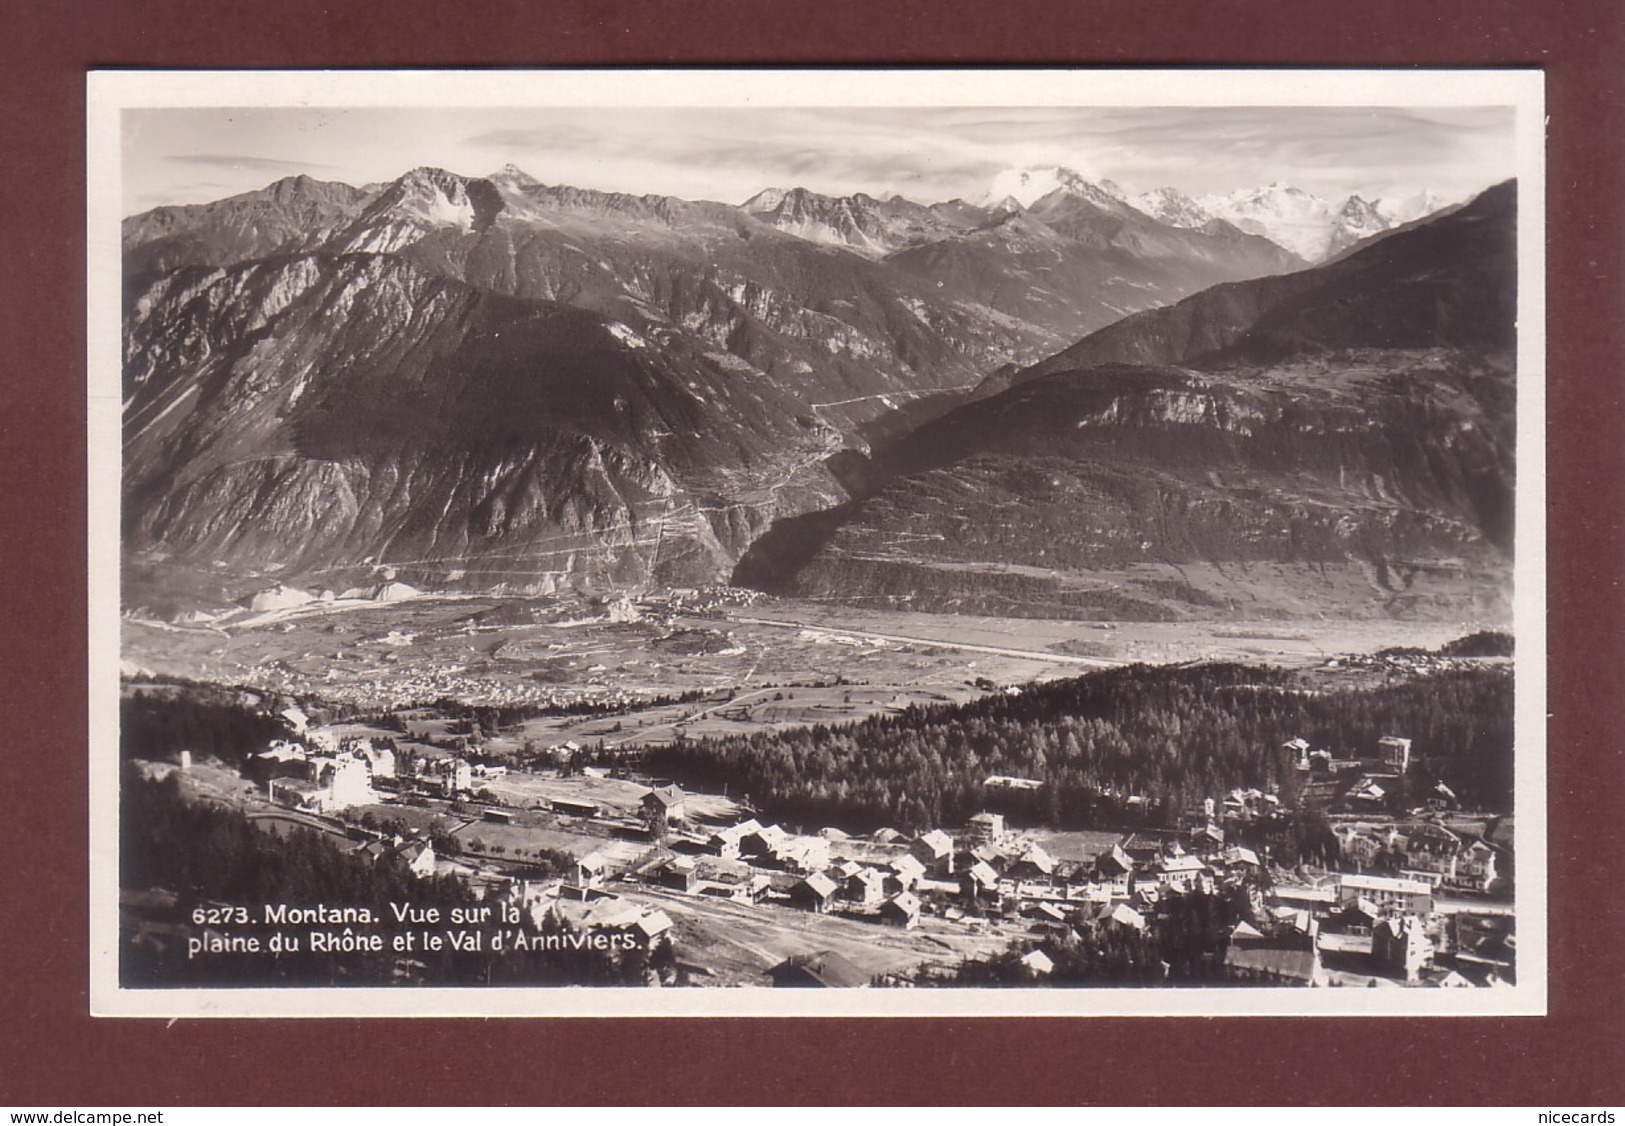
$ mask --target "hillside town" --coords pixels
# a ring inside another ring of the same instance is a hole
[[[1178,828],[1142,826],[1109,833],[1044,835],[995,811],[1001,795],[1037,789],[1039,781],[995,774],[984,780],[989,807],[956,826],[850,834],[828,826],[814,832],[771,822],[746,804],[638,774],[635,764],[589,765],[577,744],[555,746],[522,768],[478,760],[478,755],[397,747],[394,740],[315,725],[297,706],[280,713],[287,733],[250,758],[232,801],[323,831],[368,861],[402,860],[415,875],[454,875],[485,902],[519,907],[532,924],[620,942],[671,943],[674,966],[650,983],[953,986],[973,958],[1001,959],[1007,983],[1043,985],[1057,972],[1057,960],[1081,944],[1166,950],[1196,900],[1223,905],[1221,941],[1201,954],[1206,979],[1236,984],[1487,988],[1516,982],[1510,817],[1464,812],[1443,783],[1418,793],[1409,783],[1421,749],[1397,734],[1361,751],[1334,753],[1295,736],[1280,749],[1293,770],[1286,788],[1235,788],[1186,811]],[[703,940],[690,949],[689,935],[738,926],[742,919],[773,933],[786,957],[746,972],[708,967]],[[1329,845],[1315,862],[1277,863],[1271,843],[1308,815],[1311,802],[1329,830]],[[859,965],[865,927],[875,935],[927,935],[943,949],[935,958],[921,948],[877,970]],[[1167,960],[1135,968],[1136,980],[1153,984],[1171,972]],[[197,777],[204,768],[182,753],[178,773]],[[838,934],[846,947],[820,948],[823,935]]]

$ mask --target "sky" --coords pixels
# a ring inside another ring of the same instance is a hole
[[[1510,107],[981,107],[969,108],[339,108],[325,107],[124,109],[121,130],[124,212],[224,198],[297,174],[360,185],[389,181],[417,166],[436,166],[467,175],[483,175],[511,162],[545,183],[739,203],[766,187],[803,187],[826,194],[902,195],[923,202],[983,198],[996,173],[1014,167],[1061,165],[1136,192],[1167,186],[1195,195],[1286,183],[1327,198],[1404,196],[1425,188],[1447,198],[1463,198],[1514,174],[1513,111]]]

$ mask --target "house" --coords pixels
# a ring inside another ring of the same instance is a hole
[[[1233,870],[1258,871],[1261,866],[1257,854],[1251,849],[1239,846],[1234,846],[1220,853],[1218,861],[1226,870]]]
[[[1433,945],[1425,932],[1422,920],[1414,915],[1394,915],[1377,921],[1372,931],[1372,959],[1380,967],[1410,982],[1417,981],[1422,969],[1431,963],[1433,955]]]
[[[1244,919],[1233,928],[1223,964],[1224,976],[1230,981],[1310,987],[1322,987],[1328,983],[1314,937],[1294,931],[1268,937]]]
[[[1225,834],[1224,830],[1212,822],[1208,822],[1191,834],[1191,850],[1200,855],[1207,855],[1225,848]]]
[[[999,789],[1015,791],[1037,791],[1041,789],[1044,783],[1040,780],[1004,775],[990,775],[984,781],[984,786],[989,789]]]
[[[575,881],[578,886],[584,888],[599,887],[605,880],[609,871],[609,862],[602,854],[593,853],[576,860]]]
[[[884,873],[878,869],[869,867],[859,867],[857,871],[846,877],[841,888],[841,895],[847,901],[866,907],[879,903],[886,895],[886,878]]]
[[[1186,855],[1166,857],[1157,864],[1154,871],[1159,882],[1169,887],[1187,891],[1205,885],[1208,881],[1209,872],[1206,865],[1197,857]]]
[[[905,929],[911,929],[918,923],[921,910],[921,902],[912,892],[904,891],[885,901],[880,908],[880,918],[883,923]]]
[[[1049,976],[1054,970],[1053,960],[1041,950],[1032,950],[1020,959],[1022,964],[1035,977]]]
[[[1379,754],[1384,764],[1402,775],[1407,771],[1411,756],[1412,739],[1395,736],[1384,736],[1378,740]]]
[[[1351,802],[1357,802],[1372,806],[1379,806],[1387,799],[1387,791],[1376,778],[1368,775],[1360,778],[1347,792],[1346,799]]]
[[[698,869],[696,863],[689,857],[671,857],[651,873],[652,880],[658,885],[686,893],[694,892],[699,882]]]
[[[715,831],[708,838],[705,845],[706,851],[725,859],[736,859],[741,855],[742,843],[746,837],[757,833],[763,827],[756,820],[751,819],[741,823]]]
[[[1345,873],[1338,877],[1338,902],[1349,902],[1363,896],[1380,909],[1390,909],[1415,914],[1429,915],[1433,909],[1433,888],[1427,883],[1412,879]]]
[[[1056,865],[1056,860],[1040,846],[1035,843],[1027,846],[1007,873],[1014,878],[1027,880],[1046,879],[1053,875]]]
[[[773,855],[789,841],[790,834],[777,825],[758,826],[739,835],[737,854],[744,857]]]
[[[1282,749],[1288,754],[1295,768],[1303,770],[1310,769],[1309,757],[1310,743],[1301,737],[1295,737],[1283,744]]]
[[[473,781],[471,764],[459,757],[436,759],[429,767],[429,778],[437,784],[442,796],[449,798],[472,789]]]
[[[1442,882],[1452,882],[1456,874],[1458,857],[1463,845],[1462,839],[1449,829],[1429,822],[1412,827],[1402,841],[1403,865],[1407,873],[1436,885]]]
[[[755,871],[743,862],[706,859],[696,863],[695,886],[699,894],[712,898],[725,898],[744,903],[760,902],[772,885],[771,878],[764,873]]]
[[[793,956],[768,970],[775,987],[853,988],[868,987],[870,977],[844,956],[835,951],[825,950],[812,953]]]
[[[979,861],[971,865],[960,877],[961,893],[966,899],[977,900],[998,897],[999,874],[984,862]]]
[[[836,895],[838,889],[833,880],[822,872],[818,872],[800,879],[791,889],[790,898],[793,903],[807,910],[822,914],[828,911]]]
[[[1094,862],[1094,870],[1097,877],[1108,880],[1124,878],[1134,871],[1134,862],[1120,844],[1114,843],[1111,847],[1097,856]]]
[[[1004,838],[1006,831],[1004,815],[985,811],[973,815],[968,821],[963,835],[966,840],[975,844],[996,843]]]
[[[1458,856],[1455,881],[1459,885],[1482,891],[1489,891],[1500,879],[1497,869],[1497,850],[1482,840],[1475,839],[1467,844]]]
[[[886,882],[888,891],[914,891],[926,874],[925,866],[913,854],[905,853],[891,860]]]
[[[425,840],[415,840],[402,845],[398,854],[407,865],[412,874],[422,877],[433,875],[436,867],[436,855],[432,846]]]
[[[1093,917],[1093,921],[1097,927],[1109,929],[1114,928],[1143,932],[1148,924],[1145,916],[1138,910],[1126,903],[1102,904],[1096,911]]]
[[[550,802],[550,807],[553,812],[566,816],[585,818],[597,817],[601,812],[598,804],[587,800],[563,798],[553,798]]]
[[[686,818],[686,795],[679,787],[672,785],[651,790],[644,795],[640,803],[640,810],[646,820],[655,820],[663,816],[666,823],[671,824],[683,822]]]
[[[954,847],[953,840],[939,829],[934,829],[917,838],[910,847],[910,854],[920,861],[927,872],[933,875],[942,876],[952,875],[954,868]]]
[[[830,866],[830,846],[828,841],[820,837],[788,836],[773,849],[768,858],[771,864],[786,871],[807,874],[821,872]]]

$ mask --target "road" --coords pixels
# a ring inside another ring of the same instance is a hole
[[[729,614],[728,620],[739,623],[828,633],[837,636],[847,636],[898,643],[1017,658],[1042,662],[1101,668],[1121,667],[1128,662],[1074,655],[924,638],[841,627],[810,625],[804,622],[741,616]]]

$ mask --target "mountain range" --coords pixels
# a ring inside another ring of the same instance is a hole
[[[799,517],[831,524],[859,506],[874,514],[879,477],[896,480],[935,427],[1048,375],[1041,365],[1131,317],[1245,279],[1302,276],[1304,260],[1226,218],[1177,222],[1074,175],[1031,178],[990,205],[768,190],[739,205],[546,185],[511,165],[483,178],[418,168],[387,184],[355,187],[298,177],[212,204],[160,208],[125,220],[125,542],[132,555],[341,583],[344,572],[386,565],[421,583],[545,592],[570,581],[619,586],[707,581],[753,564]],[[775,572],[771,581],[798,587],[814,579]]]
[[[989,379],[974,399],[921,426],[848,475],[861,495],[841,507],[779,525],[740,562],[739,580],[784,593],[869,604],[1016,616],[1114,618],[1504,615],[1512,534],[1516,189],[1509,182],[1446,215],[1388,235],[1319,268],[1214,287],[1170,306],[1130,316],[1033,366]]]

